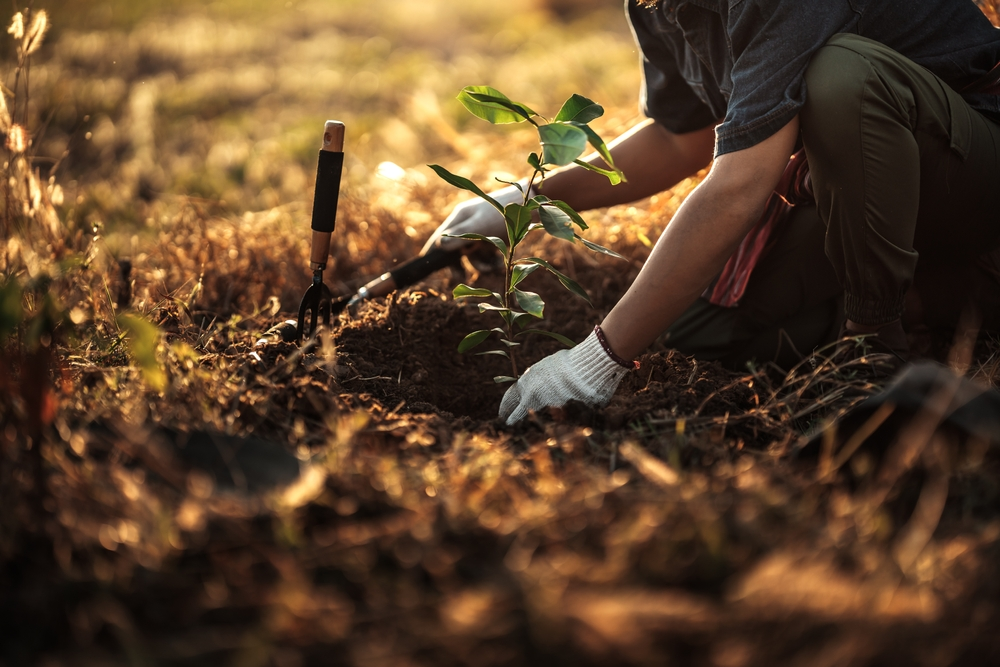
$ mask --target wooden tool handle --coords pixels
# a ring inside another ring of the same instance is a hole
[[[323,142],[321,149],[322,151],[343,153],[344,149],[345,133],[345,126],[342,121],[328,120],[325,124]]]
[[[325,123],[322,145],[319,152],[312,218],[312,243],[310,257],[311,269],[315,272],[325,269],[330,249],[332,234],[335,228],[344,157],[345,126],[342,122],[330,120]]]

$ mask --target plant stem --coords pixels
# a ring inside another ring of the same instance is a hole
[[[514,319],[511,315],[511,297],[514,288],[511,284],[515,258],[516,239],[508,238],[510,244],[508,253],[505,258],[505,287],[503,295],[503,306],[507,311],[508,319],[505,319],[508,341],[514,342]],[[527,207],[534,181],[540,172],[536,168],[533,172],[523,193],[522,205]],[[512,377],[519,378],[513,347],[508,347],[508,356],[510,360],[512,369]]]
[[[511,314],[510,307],[512,289],[511,286],[515,244],[511,244],[509,255],[505,259],[505,286],[503,307],[507,309],[505,322],[507,326],[507,337],[508,341],[514,342],[514,319]],[[515,358],[514,347],[508,346],[507,350],[512,369],[512,377],[516,378],[519,377]]]
[[[522,205],[526,206],[529,202],[530,198],[531,189],[533,186],[534,181],[540,172],[536,169],[533,173],[529,180],[528,184],[523,193],[523,198]]]

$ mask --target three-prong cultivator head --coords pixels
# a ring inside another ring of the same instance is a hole
[[[461,251],[457,249],[449,250],[439,247],[400,265],[366,284],[352,295],[333,298],[332,291],[323,283],[323,275],[329,256],[336,219],[344,157],[345,125],[339,121],[326,121],[322,146],[319,153],[311,226],[312,232],[310,262],[313,278],[300,303],[297,323],[293,320],[286,320],[271,328],[257,344],[261,345],[271,340],[295,341],[301,343],[302,339],[314,337],[320,325],[329,327],[334,316],[368,298],[385,296],[394,290],[412,285],[432,273],[449,266],[461,268]]]
[[[323,274],[329,257],[332,235],[335,229],[340,184],[343,170],[345,127],[341,121],[327,121],[324,128],[323,142],[319,154],[312,218],[312,235],[310,259],[310,267],[313,272],[313,282],[304,294],[299,308],[297,332],[297,340],[315,335],[320,322],[329,327],[332,314],[343,309],[347,303],[333,302],[331,290],[323,283]]]

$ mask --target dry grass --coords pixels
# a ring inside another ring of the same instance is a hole
[[[0,647],[0,665],[153,664],[695,664],[700,665],[989,664],[1000,652],[996,642],[1000,487],[995,453],[983,445],[924,438],[916,448],[798,449],[800,434],[877,390],[849,365],[818,356],[781,378],[762,369],[730,380],[750,387],[754,408],[726,417],[705,409],[620,428],[584,426],[557,411],[519,430],[386,404],[347,383],[330,340],[250,354],[259,332],[296,306],[306,282],[310,176],[321,122],[333,114],[348,122],[349,159],[329,283],[343,293],[413,252],[458,197],[420,165],[438,161],[478,181],[518,172],[522,137],[469,124],[451,97],[463,84],[489,82],[542,109],[579,90],[607,104],[599,131],[610,137],[636,119],[634,55],[616,9],[560,24],[529,0],[505,4],[426,2],[261,3],[242,0],[225,5],[82,3],[54,9],[55,30],[31,67],[31,98],[17,97],[10,121],[31,129],[31,150],[8,150],[0,271],[22,283],[25,324],[3,340],[0,387],[0,617],[8,638]],[[649,201],[594,213],[594,239],[640,262],[694,181]],[[177,447],[178,432],[211,433],[226,456],[212,476]],[[998,342],[987,340],[965,364],[969,375],[999,385]],[[303,462],[302,475],[247,494],[255,474],[280,469],[290,458]],[[158,323],[162,339],[132,328],[124,312]],[[544,244],[541,251],[584,269],[587,259]],[[404,297],[378,310],[386,320],[420,299]],[[237,452],[265,451],[262,466]]]

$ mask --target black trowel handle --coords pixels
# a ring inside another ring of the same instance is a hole
[[[462,254],[460,250],[447,250],[437,247],[422,255],[410,260],[370,282],[360,289],[351,301],[358,301],[371,297],[384,296],[393,291],[407,287],[421,280],[434,272],[449,266],[459,265]]]
[[[310,257],[310,267],[315,272],[322,272],[325,268],[329,256],[332,234],[335,228],[340,186],[343,168],[344,152],[345,125],[339,121],[330,120],[325,123],[323,142],[319,155],[312,218],[312,243]]]
[[[405,288],[421,280],[431,274],[441,269],[460,264],[462,254],[460,250],[445,250],[441,248],[434,248],[424,255],[416,257],[388,272],[397,289]]]

